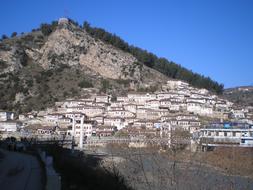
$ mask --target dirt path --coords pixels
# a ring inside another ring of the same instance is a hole
[[[1,190],[41,190],[42,188],[41,177],[42,179],[41,173],[41,169],[38,161],[34,156],[22,154],[21,153],[5,151],[6,150],[1,150],[1,151],[4,155],[4,157],[0,163],[0,184]]]

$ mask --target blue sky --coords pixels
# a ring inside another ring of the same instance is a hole
[[[82,24],[85,19],[93,26],[101,27],[120,36],[129,43],[148,50],[161,57],[164,57],[194,71],[210,77],[228,87],[253,84],[253,0],[61,0],[22,0],[2,0],[0,8],[0,35],[5,34],[9,35],[15,31],[19,33],[31,31],[32,28],[37,28],[43,22],[50,22],[66,15]]]

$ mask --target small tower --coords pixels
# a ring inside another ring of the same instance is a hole
[[[68,24],[69,21],[68,18],[61,17],[63,18],[59,18],[58,22],[59,26],[61,24]]]

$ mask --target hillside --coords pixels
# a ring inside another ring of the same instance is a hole
[[[253,106],[253,86],[241,86],[243,87],[238,87],[226,89],[224,91],[224,97],[231,101],[240,105],[247,106]]]
[[[29,33],[19,35],[13,34],[11,38],[4,37],[0,43],[0,93],[1,97],[0,102],[0,109],[24,112],[34,110],[43,109],[51,105],[56,101],[64,99],[68,97],[75,97],[85,96],[87,88],[101,93],[124,94],[128,91],[154,91],[161,89],[161,84],[168,80],[168,77],[185,80],[198,87],[205,87],[211,91],[218,92],[222,91],[222,86],[208,78],[199,75],[166,60],[158,58],[154,55],[138,48],[126,45],[126,43],[116,36],[108,33],[103,30],[105,35],[98,35],[101,29],[92,28],[86,23],[83,28],[73,21],[65,19],[60,19],[59,22],[53,22],[50,24],[43,24],[38,28]]]
[[[140,48],[130,45],[119,37],[104,30],[104,29],[93,27],[92,28],[88,22],[84,22],[83,27],[90,35],[97,39],[99,39],[133,55],[137,60],[145,65],[158,71],[171,78],[185,81],[195,87],[200,88],[204,88],[209,90],[218,94],[222,94],[223,90],[223,84],[219,84],[218,82],[214,81],[210,78],[191,71],[175,63],[164,58],[160,58],[155,55]]]

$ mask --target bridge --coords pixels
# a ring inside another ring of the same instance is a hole
[[[190,144],[190,140],[186,139],[173,139],[156,137],[152,138],[129,137],[92,137],[94,136],[84,139],[83,144],[85,146],[104,146],[108,144],[127,144],[130,146],[138,146],[157,145],[168,146],[177,144],[178,145],[182,145],[182,144],[186,145]],[[2,138],[13,137],[17,139],[19,139],[24,138],[28,140],[30,144],[45,145],[50,144],[71,145],[73,144],[72,138],[71,136],[57,135],[49,135],[27,134],[19,133],[15,132],[17,133],[10,133],[2,134]],[[79,143],[79,138],[75,138],[75,145]]]
[[[134,137],[130,138],[124,137],[105,137],[101,138],[97,137],[89,137],[91,138],[87,138],[85,142],[84,140],[84,145],[87,146],[97,145],[116,144],[126,144],[153,145],[162,145],[181,144],[190,144],[190,141],[186,139],[176,140],[178,141],[172,140],[171,140],[168,138],[161,138],[157,137],[153,138],[140,138]]]

